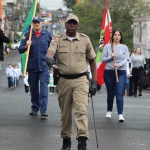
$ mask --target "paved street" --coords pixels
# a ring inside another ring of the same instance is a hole
[[[20,56],[18,52],[14,50],[10,52],[10,55],[6,57],[5,61],[2,65],[3,70],[0,73],[0,150],[60,150],[62,144],[62,140],[59,135],[60,131],[60,110],[58,104],[57,98],[57,94],[49,95],[48,112],[49,116],[47,120],[41,120],[39,115],[33,117],[28,115],[30,111],[30,95],[25,93],[22,78],[20,81],[20,85],[13,90],[9,91],[7,87],[7,79],[5,74],[5,70],[9,62],[14,64],[20,61]],[[101,93],[97,93],[96,97],[93,97],[97,130],[98,137],[99,149],[98,150],[149,150],[150,144],[150,89],[143,91],[143,96],[135,98],[136,97],[125,97],[125,105],[124,109],[125,123],[119,123],[115,103],[111,121],[105,118],[106,108],[106,89],[103,85]],[[88,113],[89,117],[89,132],[90,138],[87,142],[87,150],[95,150],[97,149],[95,139],[95,135],[93,118],[91,101],[89,101]],[[74,121],[73,124],[72,146],[71,150],[77,150],[76,131],[76,127]]]

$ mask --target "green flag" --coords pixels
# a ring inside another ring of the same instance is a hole
[[[30,26],[32,22],[32,19],[35,15],[35,10],[37,9],[35,9],[37,2],[36,4],[37,0],[34,0],[33,2],[30,10],[27,18],[25,22],[24,26],[22,30],[22,35],[21,33],[20,41],[21,41],[25,33],[26,32],[30,30]],[[26,69],[25,66],[27,59],[27,53],[26,52],[22,54],[21,55],[21,66],[22,72],[25,76]]]
[[[36,0],[33,1],[33,2],[30,10],[27,18],[25,22],[24,26],[22,30],[22,33],[20,39],[21,41],[24,34],[31,24],[32,23],[32,19],[34,16],[33,17],[35,5]]]

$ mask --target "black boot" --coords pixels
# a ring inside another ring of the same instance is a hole
[[[87,150],[86,147],[86,142],[87,138],[85,137],[79,137],[78,140],[78,150]]]
[[[139,96],[142,96],[142,93],[139,93]]]
[[[142,87],[142,82],[139,82],[139,96],[142,96],[142,91],[143,85]]]
[[[61,150],[70,150],[71,148],[71,138],[65,138],[67,139],[63,139],[63,146],[62,146]]]

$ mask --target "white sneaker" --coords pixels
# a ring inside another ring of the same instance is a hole
[[[55,94],[51,92],[50,92],[49,94]]]
[[[111,112],[109,110],[106,114],[106,118],[111,118]]]
[[[124,122],[125,118],[124,120],[123,114],[120,114],[119,117],[119,122]]]

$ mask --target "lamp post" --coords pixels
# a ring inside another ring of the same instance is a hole
[[[14,3],[12,3],[12,31],[14,31]]]

